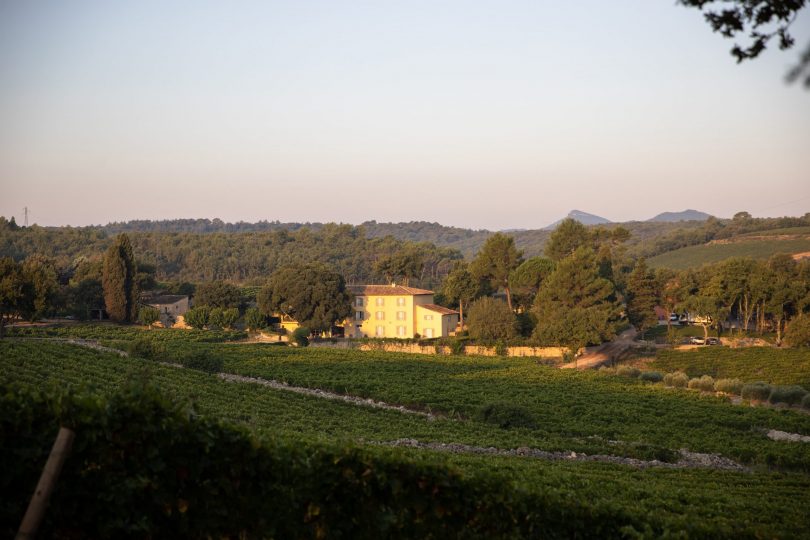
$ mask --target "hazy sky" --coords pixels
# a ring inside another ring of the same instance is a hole
[[[753,62],[737,65],[729,53],[732,42],[712,33],[699,12],[676,5],[673,0],[577,1],[288,1],[90,1],[0,0],[0,215],[20,217],[28,205],[32,223],[80,225],[141,218],[218,217],[227,221],[429,221],[474,228],[534,228],[544,226],[575,208],[616,220],[646,219],[662,211],[695,208],[723,217],[745,209],[756,215],[800,215],[810,210],[810,91],[783,83],[783,76],[810,38],[810,8],[793,24],[798,46],[789,52],[771,50]]]

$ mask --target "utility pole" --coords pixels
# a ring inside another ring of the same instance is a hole
[[[24,226],[27,227],[28,227],[28,210],[27,206],[25,207],[24,208]]]

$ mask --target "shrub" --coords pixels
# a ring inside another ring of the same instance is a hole
[[[685,372],[677,371],[679,372],[669,373],[664,376],[663,382],[667,386],[678,388],[683,388],[687,387],[689,380],[688,376]]]
[[[190,309],[184,314],[184,319],[187,324],[193,328],[198,329],[203,329],[208,324],[210,309],[206,306],[201,306]]]
[[[688,388],[692,389],[696,389],[709,392],[714,391],[714,386],[715,382],[713,378],[707,375],[704,375],[699,378],[694,378],[688,381]]]
[[[231,329],[238,320],[240,315],[239,309],[235,308],[230,308],[222,310],[222,327],[225,328]]]
[[[180,364],[187,368],[210,373],[218,373],[222,371],[223,365],[222,359],[210,356],[210,355],[203,351],[193,351],[182,356],[178,359]]]
[[[148,339],[141,338],[137,338],[127,343],[126,350],[130,356],[152,360],[156,359],[165,352],[163,346]]]
[[[743,386],[743,382],[737,378],[725,378],[723,379],[718,379],[715,383],[714,387],[715,391],[722,392],[733,395],[740,395]]]
[[[468,341],[464,339],[460,339],[456,338],[456,339],[452,341],[450,345],[451,351],[453,355],[465,355],[465,348]]]
[[[755,401],[764,401],[768,399],[771,392],[771,388],[769,384],[762,382],[758,382],[744,385],[741,390],[741,395],[743,399]]]
[[[292,333],[290,337],[290,342],[297,346],[304,347],[309,346],[309,341],[308,337],[311,333],[309,328],[305,327],[297,327]]]
[[[245,324],[248,329],[253,331],[262,329],[266,327],[267,323],[266,316],[262,314],[258,308],[253,307],[248,309],[245,313]]]
[[[784,403],[792,405],[801,403],[804,397],[808,395],[808,392],[800,386],[793,385],[791,386],[774,386],[771,391],[769,398],[769,402],[773,404],[780,403]]]
[[[160,320],[160,313],[158,309],[150,306],[144,306],[139,309],[138,316],[138,321],[142,324],[146,326],[150,326],[156,322]]]
[[[802,406],[805,410],[806,409],[810,410],[810,393],[807,393],[802,400]]]
[[[221,329],[224,328],[224,320],[223,309],[218,307],[214,307],[210,309],[208,317],[208,322],[207,326],[211,328]]]
[[[634,367],[628,366],[619,366],[616,371],[616,374],[623,377],[633,378],[637,378],[641,373],[639,369]]]
[[[495,351],[496,355],[501,356],[508,356],[508,347],[506,343],[502,340],[500,340],[496,343],[495,347]]]
[[[499,340],[508,340],[514,338],[517,334],[516,319],[514,314],[505,302],[489,297],[482,297],[471,304],[466,318],[466,322],[471,337],[481,340],[491,342]]]
[[[508,403],[492,403],[483,407],[479,412],[477,416],[479,420],[487,423],[494,424],[505,429],[522,427],[531,428],[535,427],[535,420],[529,411],[524,407]]]
[[[640,374],[639,378],[644,381],[655,383],[661,382],[664,378],[663,374],[657,371],[645,371]]]

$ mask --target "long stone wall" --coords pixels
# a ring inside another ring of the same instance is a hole
[[[343,341],[335,342],[313,342],[309,345],[313,347],[348,349],[355,349],[363,351],[380,351],[415,354],[436,355],[450,355],[453,351],[447,346],[420,345],[416,343],[388,343],[384,342],[376,343]],[[507,348],[507,357],[535,357],[551,359],[562,359],[567,349],[560,347],[538,347],[515,346]],[[496,347],[478,346],[469,345],[464,347],[466,355],[489,356],[497,356]]]

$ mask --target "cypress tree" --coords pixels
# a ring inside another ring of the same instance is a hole
[[[102,284],[106,311],[111,320],[119,322],[130,322],[136,320],[138,305],[138,293],[135,280],[136,268],[131,244],[127,234],[120,234],[106,252],[103,263]]]
[[[627,314],[630,321],[641,334],[642,340],[646,330],[658,324],[655,308],[661,295],[657,281],[646,265],[646,261],[642,258],[637,263],[629,278],[627,286]]]

